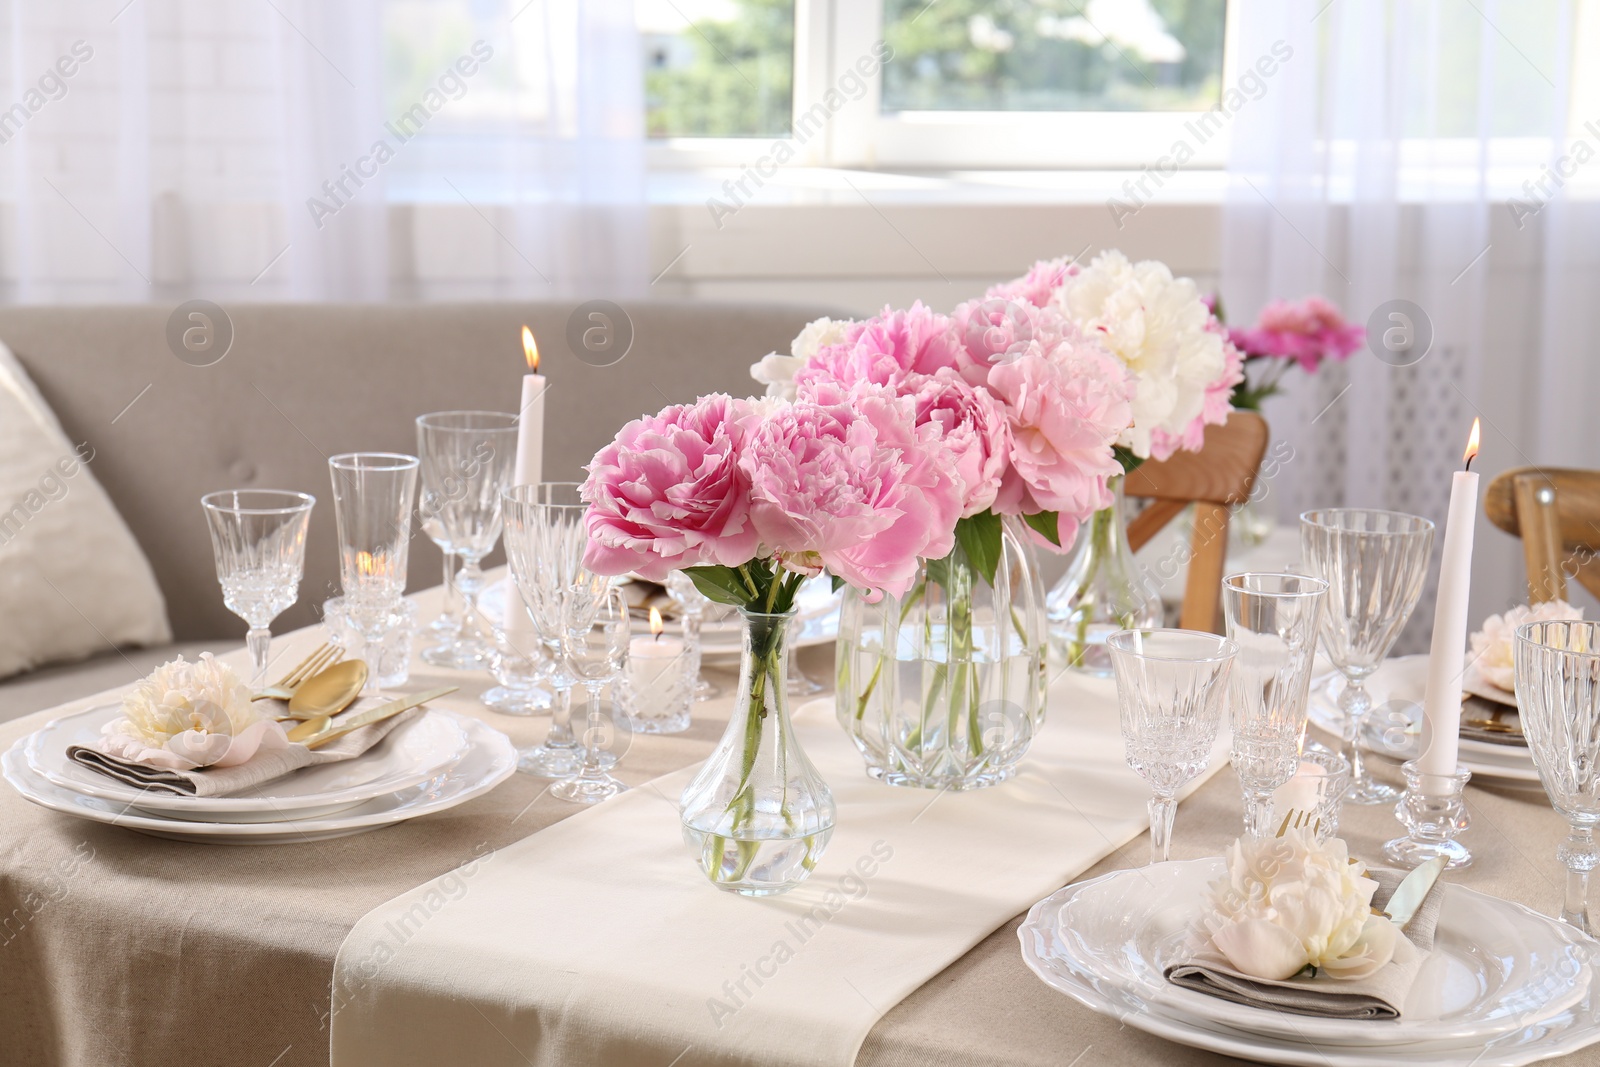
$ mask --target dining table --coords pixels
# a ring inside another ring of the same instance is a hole
[[[283,845],[222,845],[157,839],[122,827],[82,821],[32,805],[9,788],[0,789],[0,1065],[111,1067],[322,1067],[329,1063],[335,957],[362,917],[400,894],[586,810],[550,795],[548,780],[517,774],[489,792],[458,807],[355,836]],[[855,1060],[862,1067],[1214,1064],[1238,1061],[1145,1034],[1127,1021],[1096,1014],[1041,982],[1024,963],[1017,938],[1026,907],[898,1002],[871,1005],[877,1017]],[[1567,830],[1539,788],[1474,780],[1466,792],[1473,866],[1448,878],[1550,915],[1559,910],[1565,876],[1554,855]],[[691,728],[673,736],[635,733],[613,773],[638,789],[705,759],[724,730],[737,680],[727,665],[706,667],[720,694],[695,705]],[[1217,855],[1242,832],[1239,780],[1225,766],[1180,804],[1172,848],[1175,860]],[[522,747],[542,741],[549,718],[505,716],[482,706],[476,698],[494,682],[488,675],[433,667],[414,657],[407,691],[453,684],[460,689],[435,705],[488,722]],[[1391,808],[1346,805],[1339,825],[1353,855],[1381,863],[1381,844],[1401,831]],[[0,725],[1,749],[54,718],[117,699],[116,689]],[[1124,843],[1108,841],[1103,858],[1066,881],[1142,865],[1149,859],[1147,834]],[[320,626],[275,638],[275,665],[291,665],[323,640]],[[833,649],[827,645],[801,650],[801,661],[810,677],[829,679]],[[1399,765],[1375,755],[1369,764],[1377,778],[1399,784]],[[424,619],[440,610],[436,588],[414,595]],[[1051,707],[1045,730],[1072,731],[1073,716]],[[1600,1045],[1558,1062],[1600,1065]],[[515,1062],[536,1062],[535,1051],[507,1039]],[[644,929],[661,918],[641,913],[615,917]],[[685,855],[684,879],[700,878]],[[627,1018],[628,1004],[619,1003],[618,1026]],[[227,659],[242,667],[242,650]]]

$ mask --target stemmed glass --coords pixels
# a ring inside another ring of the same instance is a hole
[[[1367,509],[1337,508],[1307,511],[1301,515],[1301,541],[1303,565],[1329,585],[1320,624],[1321,642],[1331,661],[1347,680],[1338,702],[1343,715],[1343,755],[1352,769],[1346,800],[1360,804],[1393,803],[1399,791],[1367,776],[1359,742],[1362,725],[1372,703],[1362,684],[1383,661],[1417,604],[1427,571],[1435,525],[1428,519],[1397,512]]]
[[[1151,862],[1164,862],[1169,859],[1177,790],[1204,769],[1220,728],[1222,702],[1237,649],[1233,642],[1219,635],[1179,629],[1149,629],[1115,631],[1106,641],[1116,682],[1126,762],[1151,785]]]
[[[1306,723],[1309,689],[1316,646],[1319,611],[1329,583],[1309,576],[1271,572],[1233,574],[1223,580],[1223,599],[1227,635],[1237,648],[1229,689],[1233,765],[1244,791],[1246,833],[1254,838],[1270,835],[1269,808],[1273,792],[1295,776]]]
[[[207,494],[201,500],[211,536],[218,578],[227,608],[248,623],[247,644],[253,662],[252,688],[265,687],[271,637],[270,623],[297,600],[304,569],[305,539],[315,498],[305,493],[275,490],[230,490]]]
[[[462,566],[452,582],[459,602],[458,626],[453,637],[423,653],[424,660],[435,665],[468,670],[487,668],[496,652],[493,637],[484,627],[478,603],[484,584],[481,562],[500,538],[502,521],[500,494],[511,482],[517,432],[516,415],[483,411],[450,411],[421,415],[416,421],[420,454],[421,494],[419,512],[423,529],[447,556],[458,558]]]
[[[372,452],[334,455],[329,461],[340,547],[341,581],[346,607],[368,650],[378,648],[387,629],[392,626],[396,608],[406,585],[411,514],[417,486],[419,460],[411,455]],[[376,692],[378,671],[370,674],[368,688]]]
[[[518,770],[539,777],[564,778],[580,772],[582,755],[571,729],[571,686],[581,680],[571,674],[561,648],[568,620],[568,603],[577,588],[593,599],[600,585],[609,586],[609,580],[594,575],[582,565],[587,538],[583,519],[586,507],[579,495],[578,483],[550,483],[509,487],[502,493],[507,557],[513,582],[527,607],[546,654],[550,684],[558,691],[545,743],[519,752]]]
[[[600,690],[616,681],[625,671],[631,638],[630,608],[623,590],[608,583],[600,587],[582,582],[567,596],[567,621],[561,644],[563,657],[570,675],[586,687],[588,699],[583,736],[583,759],[580,772],[557,783],[550,791],[558,798],[581,804],[594,804],[626,790],[627,786],[604,770],[602,746],[607,724],[601,712]],[[612,711],[609,726],[614,731],[630,731],[630,721],[613,688]]]
[[[1600,860],[1592,832],[1600,821],[1600,623],[1589,621],[1544,621],[1525,623],[1516,630],[1513,653],[1516,694],[1522,729],[1543,785],[1553,806],[1569,822],[1569,835],[1558,849],[1558,857],[1569,869],[1560,919],[1589,934],[1596,932],[1588,908],[1588,877]]]

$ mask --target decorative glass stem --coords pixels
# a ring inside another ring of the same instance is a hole
[[[1590,872],[1600,863],[1600,852],[1596,849],[1592,828],[1572,826],[1568,837],[1558,849],[1558,857],[1568,868],[1565,894],[1561,915],[1561,920],[1588,934],[1594,934],[1594,928],[1591,922],[1588,903],[1588,889]]]
[[[1151,863],[1167,862],[1170,858],[1171,839],[1177,805],[1175,796],[1155,794],[1148,803],[1150,819]]]
[[[788,642],[796,614],[741,613],[745,624],[739,686],[727,729],[719,745],[683,794],[680,809],[686,840],[702,872],[719,888],[744,895],[761,896],[785,892],[805,881],[820,859],[832,835],[836,809],[830,792],[797,742],[789,716],[787,684]]]
[[[1246,835],[1252,838],[1263,838],[1273,834],[1274,828],[1270,827],[1272,791],[1254,790],[1247,790],[1245,798],[1244,821]]]
[[[441,615],[430,624],[431,630],[449,635],[456,633],[460,629],[459,602],[459,595],[455,585],[456,557],[454,553],[446,552],[442,554],[443,572],[443,579],[441,587]]]
[[[1361,731],[1372,705],[1370,697],[1363,688],[1363,678],[1347,675],[1347,684],[1337,700],[1343,716],[1342,723],[1343,756],[1351,766],[1351,783],[1344,800],[1354,804],[1373,805],[1393,803],[1400,795],[1398,790],[1370,778],[1366,769],[1360,741]]]
[[[252,689],[262,689],[267,683],[267,675],[271,637],[270,628],[251,626],[247,632],[247,647],[252,659],[253,669],[251,684]]]

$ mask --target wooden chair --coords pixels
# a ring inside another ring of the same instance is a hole
[[[1202,449],[1196,452],[1181,451],[1164,461],[1147,461],[1125,477],[1126,496],[1152,500],[1127,526],[1130,544],[1136,551],[1193,502],[1195,514],[1185,590],[1179,624],[1186,629],[1221,632],[1219,621],[1220,585],[1225,569],[1230,507],[1249,498],[1270,437],[1266,420],[1254,412],[1234,411],[1225,424],[1207,426]]]
[[[1485,514],[1495,526],[1522,539],[1526,566],[1530,603],[1566,598],[1566,580],[1574,578],[1593,594],[1600,596],[1600,477],[1600,471],[1528,468],[1504,471],[1490,482],[1484,500]]]

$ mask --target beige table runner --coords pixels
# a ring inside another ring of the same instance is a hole
[[[693,768],[670,774],[392,900],[361,919],[340,950],[334,975],[333,1067],[392,1067],[409,1064],[736,1064],[848,1067],[879,1017],[1014,915],[1147,829],[1148,788],[1124,763],[1112,682],[1067,677],[1050,689],[1050,725],[1032,746],[1018,777],[1001,788],[946,794],[885,786],[866,777],[860,756],[833,718],[831,700],[814,702],[797,715],[796,731],[839,803],[837,829],[826,856],[807,885],[783,897],[749,901],[717,891],[697,872],[682,841],[676,801]],[[1207,776],[1223,765],[1218,751]]]

